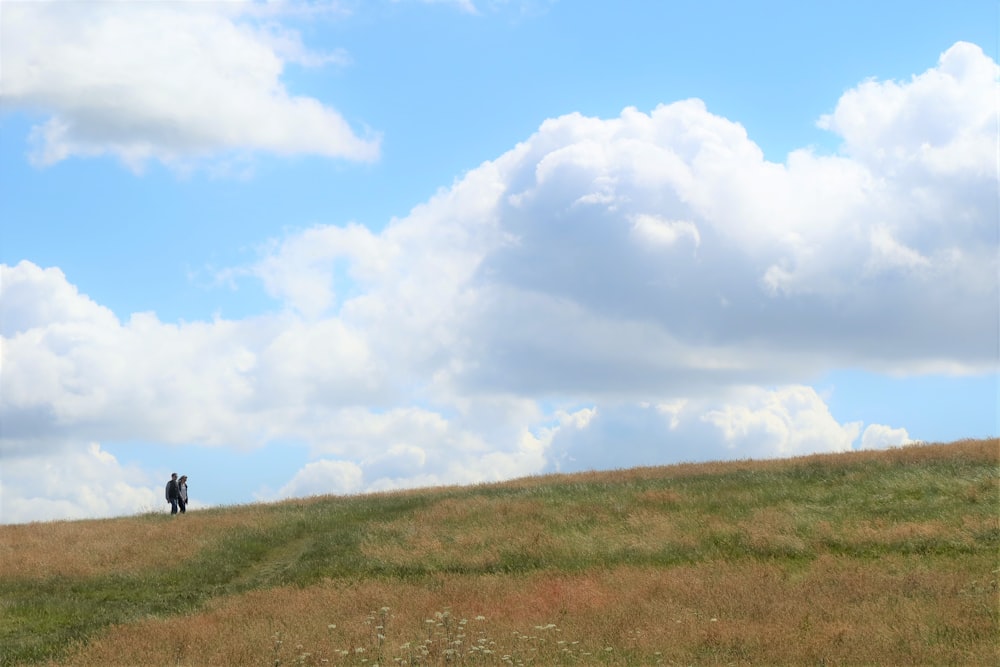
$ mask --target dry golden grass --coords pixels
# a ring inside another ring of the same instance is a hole
[[[638,509],[627,516],[624,525],[605,524],[598,527],[594,532],[603,540],[619,540],[621,544],[637,553],[651,553],[661,550],[668,544],[683,548],[694,548],[700,541],[695,534],[690,523],[673,515],[646,509]]]
[[[557,548],[566,548],[566,540],[551,534],[550,528],[563,522],[559,507],[550,506],[533,499],[506,499],[502,504],[487,498],[475,498],[445,499],[400,520],[372,527],[362,545],[364,556],[392,565],[402,565],[415,561],[444,568],[467,567],[484,567],[498,564],[505,553],[529,551],[541,557]]]
[[[0,526],[0,578],[40,579],[52,576],[77,577],[91,577],[109,574],[122,574],[161,569],[182,563],[195,557],[199,550],[235,528],[265,526],[276,519],[276,515],[266,512],[261,507],[248,506],[220,511],[193,511],[181,516],[165,516],[159,521],[149,521],[148,516],[89,521],[74,521]]]
[[[804,539],[799,535],[800,531],[794,516],[786,512],[780,511],[774,508],[768,508],[754,512],[750,519],[737,524],[736,531],[746,537],[745,541],[755,552],[774,553],[789,555],[806,553],[807,545]]]
[[[995,665],[998,657],[996,644],[981,640],[996,632],[995,618],[983,609],[985,587],[996,597],[997,579],[981,580],[947,562],[897,556],[863,564],[844,557],[825,556],[794,568],[777,562],[716,563],[668,568],[625,567],[574,574],[544,571],[524,576],[449,576],[418,583],[393,581],[327,582],[303,589],[283,588],[264,590],[217,602],[204,611],[183,618],[155,619],[113,628],[54,665],[126,665],[395,664],[701,664],[708,665],[887,664],[934,664]]]

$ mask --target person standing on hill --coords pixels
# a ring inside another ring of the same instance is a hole
[[[171,515],[177,514],[179,509],[180,495],[179,485],[177,480],[178,474],[173,472],[171,478],[168,482],[165,489],[165,495],[166,499],[171,505]]]
[[[188,503],[188,490],[187,481],[188,477],[186,475],[182,475],[178,481],[179,507],[180,513],[186,513],[186,507]]]

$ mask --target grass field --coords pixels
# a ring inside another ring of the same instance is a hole
[[[217,508],[172,517],[164,513],[117,519],[0,526],[0,665],[572,665],[1000,665],[1000,441],[991,439],[782,460],[687,465],[532,478],[499,484]]]

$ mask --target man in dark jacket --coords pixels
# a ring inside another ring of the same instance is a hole
[[[177,478],[178,477],[177,473],[173,473],[169,482],[167,483],[165,491],[166,500],[171,504],[171,514],[177,514],[178,512],[180,499],[180,493]]]

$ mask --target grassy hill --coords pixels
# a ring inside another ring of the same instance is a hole
[[[991,439],[782,460],[688,465],[530,478],[506,483],[208,509],[173,518],[165,513],[117,519],[0,526],[0,664],[111,665],[528,665],[580,664],[817,665],[992,665],[1000,662],[998,602],[1000,539],[1000,441]]]

